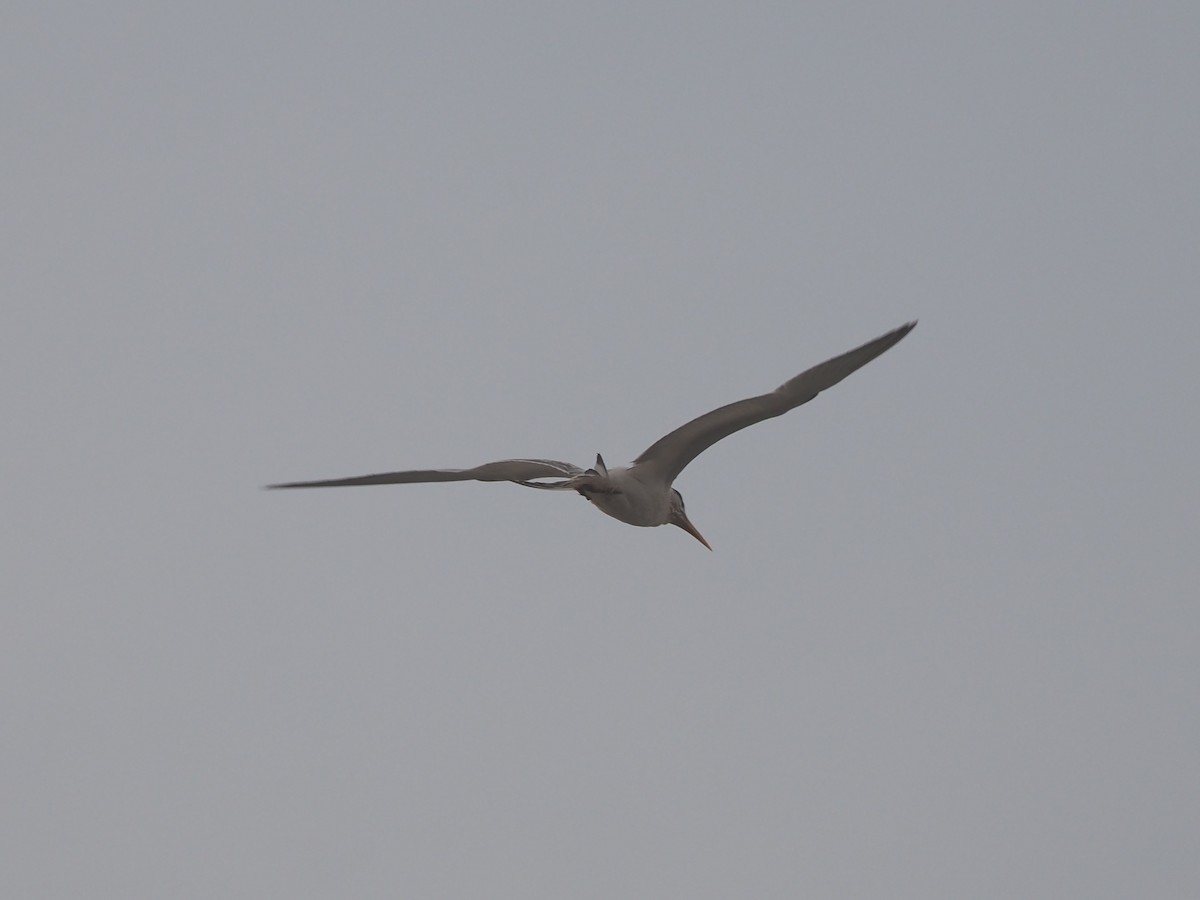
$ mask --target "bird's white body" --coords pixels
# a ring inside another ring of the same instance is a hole
[[[615,467],[607,470],[607,474],[590,480],[594,488],[584,488],[580,491],[600,511],[625,523],[636,526],[651,527],[666,524],[670,521],[671,509],[671,491],[668,485],[645,483],[636,468]]]
[[[655,442],[629,466],[608,469],[598,455],[595,467],[584,470],[570,463],[541,459],[509,459],[466,469],[415,470],[338,479],[277,484],[271,488],[326,487],[452,481],[510,481],[530,488],[577,491],[604,513],[627,524],[644,527],[675,524],[709,546],[687,517],[681,494],[673,488],[674,479],[691,460],[714,443],[747,426],[780,415],[809,401],[894,345],[916,326],[914,321],[801,373],[769,393],[731,403],[691,420]]]

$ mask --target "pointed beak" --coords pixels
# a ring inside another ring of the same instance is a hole
[[[684,514],[680,513],[677,519],[672,519],[672,523],[686,531],[695,538],[708,549],[712,551],[711,547],[701,534]]]

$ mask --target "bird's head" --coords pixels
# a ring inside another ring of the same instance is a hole
[[[687,517],[682,496],[678,490],[672,489],[671,494],[671,505],[669,523],[678,526],[690,534],[711,551],[712,548]]]

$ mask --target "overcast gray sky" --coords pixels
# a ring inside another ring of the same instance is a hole
[[[3,171],[0,408],[3,412],[0,895],[16,898],[610,898],[614,897],[1105,898],[1200,896],[1198,350],[1200,327],[1200,7],[1191,3],[813,4],[112,4],[9,3],[0,30]],[[727,439],[696,460],[676,482],[713,554],[677,528],[631,529],[572,496],[469,483],[275,494],[263,483],[534,456],[620,464],[695,414],[760,391],[914,317],[921,324],[905,341],[808,406]]]

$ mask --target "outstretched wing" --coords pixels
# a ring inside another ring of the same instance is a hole
[[[731,403],[698,417],[656,441],[634,461],[634,466],[641,466],[651,470],[668,484],[698,455],[713,444],[735,432],[766,419],[778,416],[811,400],[896,344],[916,325],[915,320],[855,349],[815,366],[788,381],[770,393]]]
[[[523,483],[546,478],[569,478],[582,472],[580,468],[572,464],[559,461],[535,459],[512,459],[488,463],[468,469],[411,470],[335,479],[271,484],[267,488],[274,489],[355,486],[460,481],[478,481],[489,482],[508,481]]]

